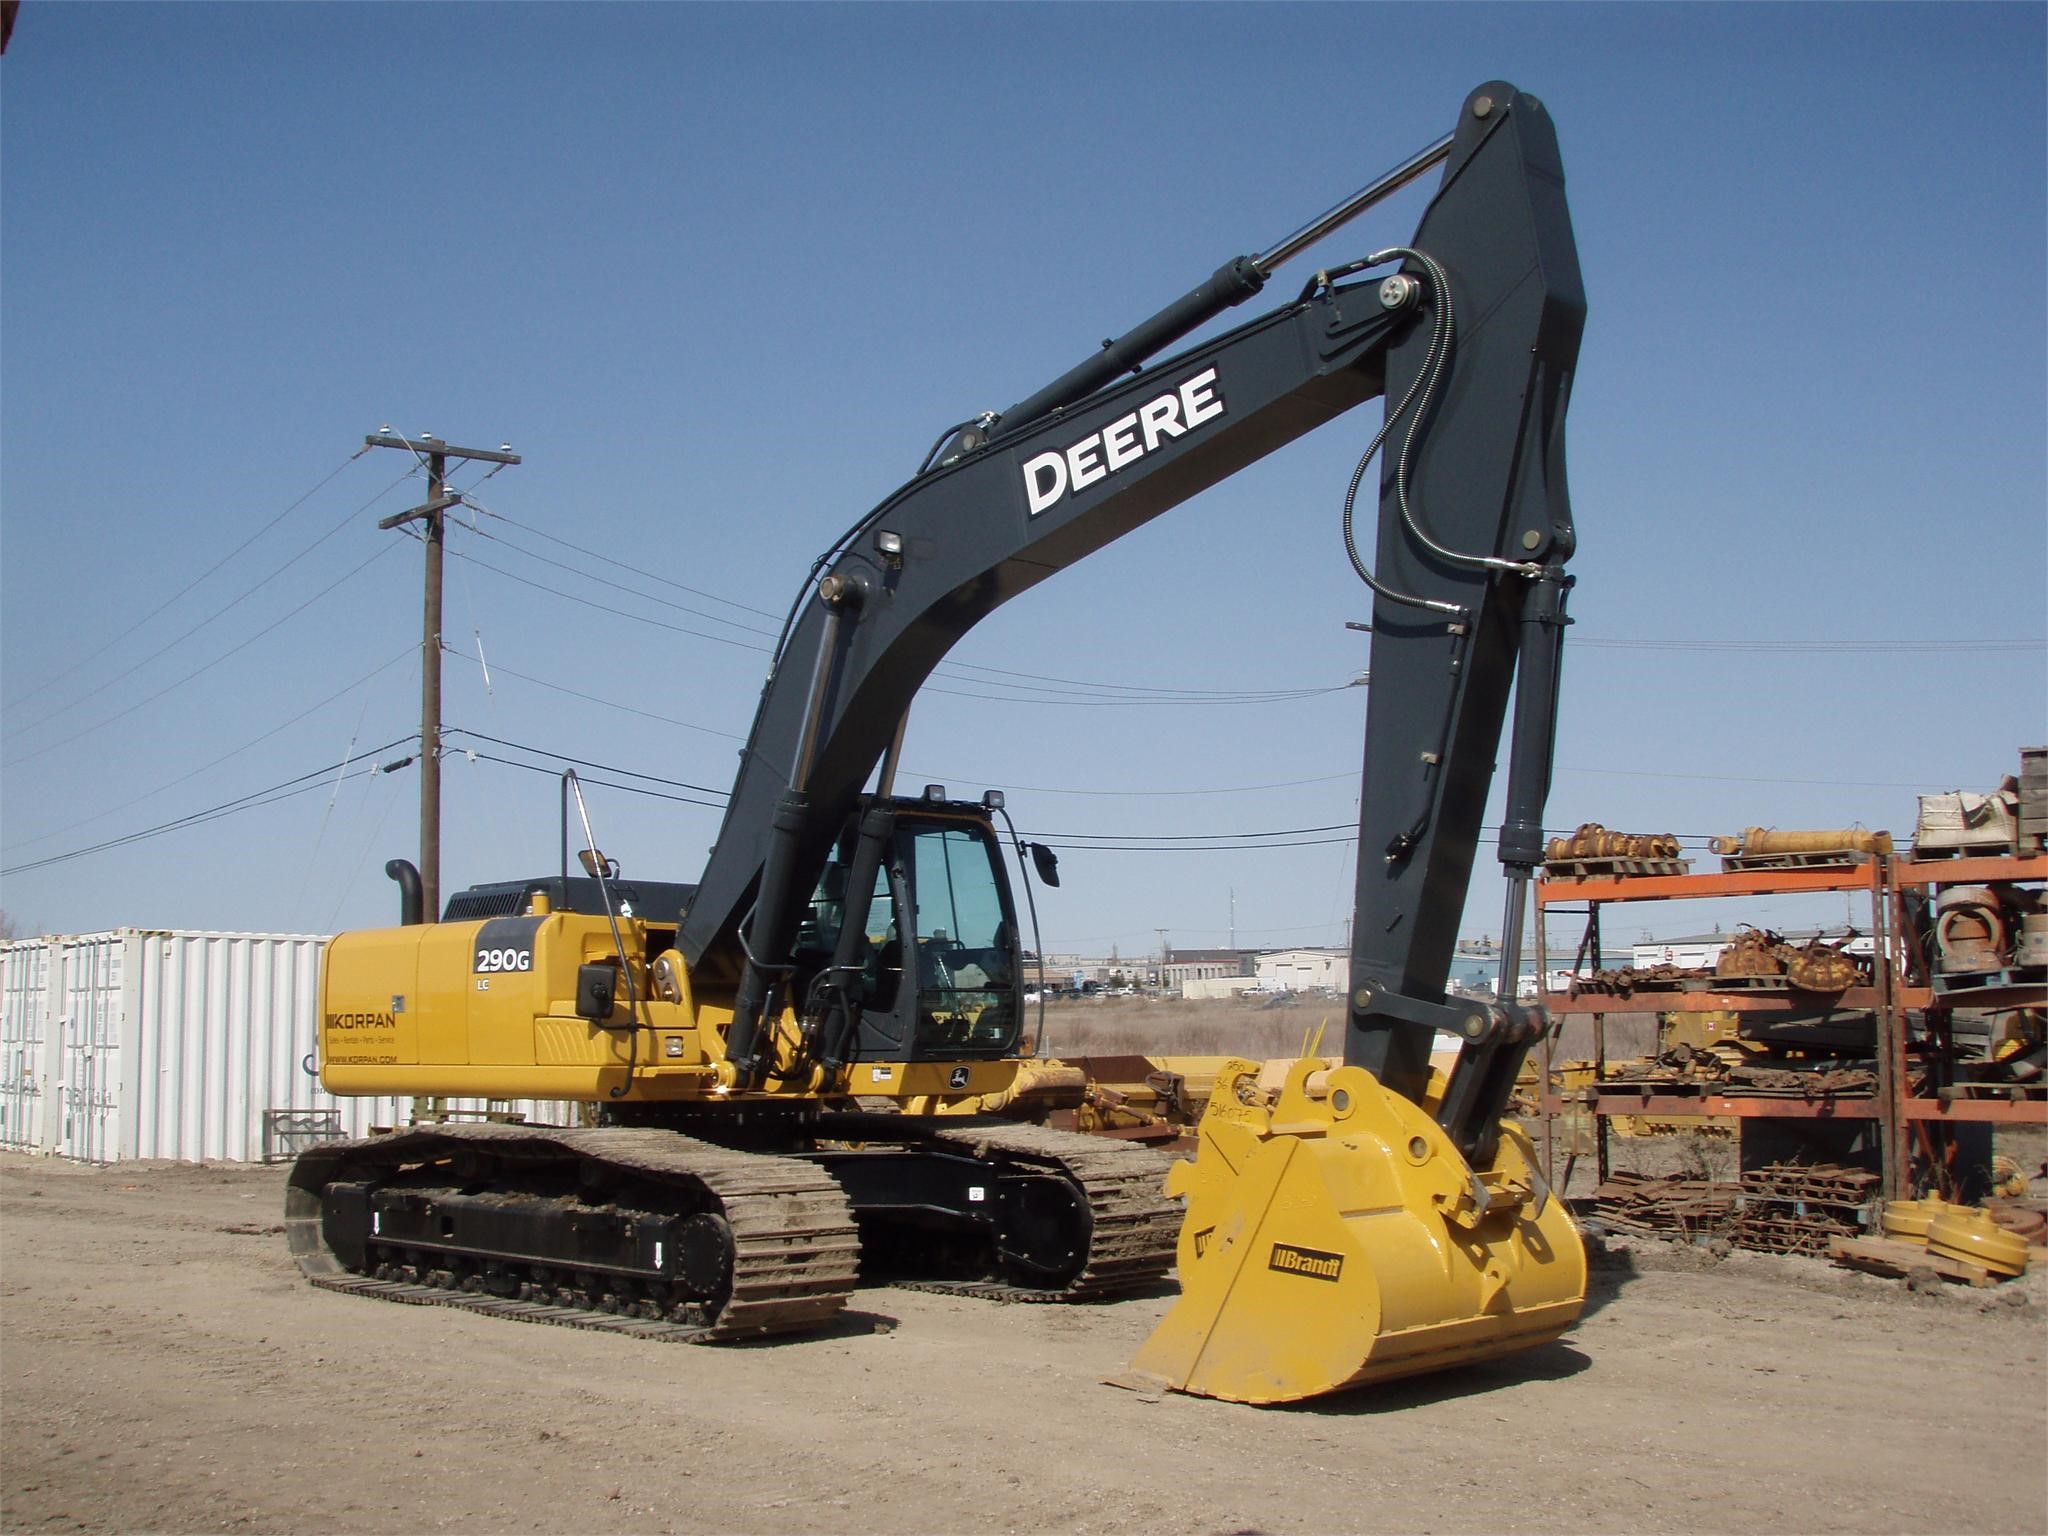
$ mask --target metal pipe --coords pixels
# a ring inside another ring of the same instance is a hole
[[[1278,244],[1264,256],[1239,256],[1220,267],[1208,280],[1087,359],[999,418],[1003,432],[1012,432],[1082,400],[1111,381],[1149,361],[1157,353],[1220,314],[1260,292],[1272,270],[1307,245],[1333,231],[1417,178],[1448,155],[1452,139],[1448,133]]]
[[[392,859],[385,866],[385,873],[399,885],[401,901],[401,925],[406,926],[421,925],[425,919],[421,878],[418,870],[411,862],[401,859]]]
[[[836,655],[841,616],[838,608],[827,605],[804,717],[790,775],[789,786],[793,791],[802,791],[808,783],[824,711],[831,674]]]
[[[1524,917],[1527,901],[1528,876],[1511,870],[1508,874],[1496,995],[1504,1004],[1517,1001]],[[1544,978],[1539,973],[1537,979],[1539,1002]]]
[[[1447,133],[1274,246],[1268,253],[1250,258],[1263,277],[1267,275],[1293,256],[1406,186],[1448,157],[1454,136]]]
[[[894,735],[883,759],[877,781],[876,794],[877,799],[886,799],[892,796],[906,734],[909,710],[907,706],[898,723]]]
[[[565,791],[572,791],[590,857],[590,867],[599,889],[621,975],[626,988],[629,1023],[626,1082],[608,1091],[612,1099],[622,1098],[629,1091],[637,1068],[638,1037],[641,1020],[632,960],[626,950],[611,892],[606,864],[596,842],[578,777],[572,768],[563,775]]]

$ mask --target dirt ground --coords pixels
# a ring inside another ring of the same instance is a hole
[[[317,1292],[298,1279],[280,1236],[281,1169],[134,1164],[95,1169],[7,1154],[0,1158],[0,1522],[7,1532],[974,1532],[1192,1533],[1794,1531],[2041,1532],[2048,1520],[2048,1273],[1988,1293],[1952,1287],[1926,1295],[1814,1262],[1647,1247],[1609,1257],[1582,1323],[1566,1341],[1500,1362],[1285,1410],[1141,1395],[1104,1386],[1168,1306],[1167,1293],[1091,1308],[1010,1307],[891,1289],[861,1290],[843,1327],[830,1336],[751,1347],[664,1345]]]

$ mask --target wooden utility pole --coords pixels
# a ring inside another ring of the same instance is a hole
[[[418,519],[425,521],[425,593],[423,610],[419,868],[422,888],[422,909],[427,921],[437,921],[440,910],[440,788],[442,605],[446,510],[462,503],[461,495],[447,493],[445,478],[449,460],[475,460],[514,466],[522,460],[504,444],[498,451],[453,447],[427,433],[416,441],[388,433],[366,435],[366,446],[400,449],[413,453],[429,471],[428,499],[420,505],[379,521],[379,528],[389,530]]]

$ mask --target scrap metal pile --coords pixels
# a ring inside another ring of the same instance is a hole
[[[1726,1233],[1733,1219],[1741,1187],[1737,1184],[1680,1174],[1659,1177],[1619,1171],[1594,1191],[1593,1219],[1612,1233],[1666,1239],[1695,1240]]]
[[[1780,1163],[1743,1172],[1732,1239],[1737,1246],[1761,1252],[1826,1256],[1835,1239],[1857,1237],[1873,1226],[1880,1177],[1875,1172],[1829,1164],[1790,1164]]]
[[[1696,1242],[1722,1236],[1738,1247],[1766,1253],[1826,1256],[1837,1239],[1855,1238],[1872,1229],[1876,1221],[1878,1174],[1841,1165],[1780,1163],[1744,1171],[1739,1183],[1680,1174],[1659,1177],[1620,1171],[1595,1191],[1592,1217],[1613,1234]]]
[[[1607,1078],[1594,1086],[1596,1091],[1639,1093],[1647,1091],[1716,1093],[1753,1097],[1784,1097],[1815,1101],[1832,1097],[1868,1097],[1876,1093],[1877,1077],[1873,1067],[1786,1060],[1786,1065],[1765,1065],[1737,1044],[1718,1044],[1704,1049],[1682,1042],[1656,1056],[1612,1065]]]
[[[1602,969],[1573,980],[1569,995],[1610,994],[1625,996],[1640,992],[1684,990],[1792,990],[1832,995],[1870,982],[1869,962],[1850,953],[1846,946],[1858,935],[1851,929],[1836,940],[1817,936],[1796,946],[1775,930],[1743,925],[1722,950],[1713,967],[1687,968],[1669,964]]]
[[[1869,981],[1866,966],[1846,951],[1844,945],[1855,936],[1852,930],[1839,944],[1816,937],[1803,945],[1791,945],[1776,931],[1744,925],[1718,957],[1714,971],[1718,981],[1782,978],[1789,987],[1809,992],[1838,992]]]

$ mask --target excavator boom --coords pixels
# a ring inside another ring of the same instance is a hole
[[[820,558],[777,651],[718,840],[678,932],[677,947],[692,968],[721,959],[742,972],[730,1046],[746,1080],[761,1070],[760,1023],[779,1003],[773,970],[823,865],[924,680],[968,629],[1000,605],[1187,498],[1378,395],[1403,405],[1381,473],[1380,552],[1362,836],[1382,857],[1361,860],[1353,965],[1375,1000],[1354,1008],[1344,1054],[1413,1099],[1425,1092],[1430,1037],[1454,1016],[1417,1013],[1440,1002],[1517,655],[1526,655],[1523,716],[1547,726],[1572,527],[1564,484],[1562,427],[1584,308],[1554,132],[1540,102],[1496,81],[1470,95],[1455,131],[1263,255],[1228,262],[1206,283],[1003,416],[963,429],[944,456],[862,518]],[[1154,352],[1261,289],[1278,260],[1441,162],[1443,179],[1412,244],[1320,275],[1292,302],[1162,362]],[[1530,729],[1515,752],[1515,847],[1538,835],[1549,753],[1547,733]],[[1486,1062],[1463,1074],[1458,1102],[1473,1105],[1462,1140],[1484,1143],[1500,1071]]]

